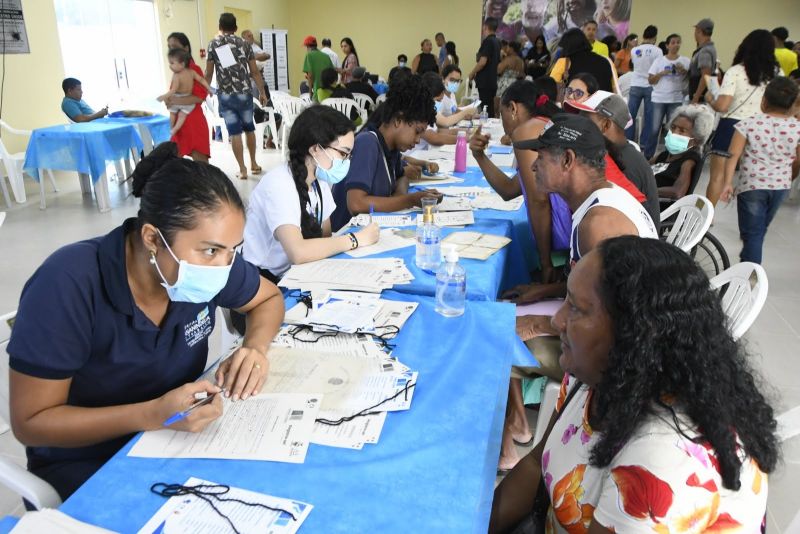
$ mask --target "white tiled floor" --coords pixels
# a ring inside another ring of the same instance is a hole
[[[28,203],[12,207],[0,231],[0,243],[4,251],[0,258],[0,314],[16,309],[21,288],[35,269],[55,248],[74,241],[103,234],[136,213],[137,201],[129,196],[127,188],[111,184],[113,211],[101,215],[92,200],[81,195],[75,174],[58,173],[59,193],[47,192],[48,208],[45,212],[38,209],[38,190],[32,181],[27,181]],[[766,241],[764,266],[769,276],[770,293],[766,306],[746,337],[754,365],[763,372],[765,389],[773,400],[778,414],[800,405],[800,269],[800,248],[797,234],[800,223],[800,201],[787,201],[775,218]],[[778,471],[770,477],[769,516],[769,533],[789,532],[789,525],[800,508],[800,494],[795,487],[800,475],[800,435],[784,443],[783,459]],[[735,206],[718,208],[715,223],[711,230],[725,245],[733,262],[738,260],[739,246]],[[24,465],[24,451],[10,432],[0,436],[0,454]],[[233,177],[236,167],[228,147],[213,142],[213,162]],[[0,516],[21,513],[19,498],[0,487]],[[266,151],[258,157],[262,167],[269,169],[281,160],[275,151]],[[246,182],[234,180],[242,194],[247,197],[257,181],[252,178]],[[707,180],[705,176],[696,190],[703,193]],[[212,350],[216,350],[217,344],[212,340]],[[535,412],[530,412],[531,419],[535,419]]]

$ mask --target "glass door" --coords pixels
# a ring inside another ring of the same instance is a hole
[[[85,100],[96,110],[108,104],[112,111],[125,108],[163,110],[155,98],[166,91],[160,45],[161,39],[157,24],[154,2],[148,0],[54,0],[65,76],[81,80]]]

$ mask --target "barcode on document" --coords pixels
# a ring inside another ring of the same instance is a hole
[[[383,371],[384,372],[390,372],[394,370],[394,365],[391,363],[385,363],[382,365]]]
[[[292,410],[289,419],[292,420],[301,420],[303,416],[304,412],[301,410]]]

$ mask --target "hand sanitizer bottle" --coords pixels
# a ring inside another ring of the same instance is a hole
[[[487,106],[483,106],[482,110],[479,117],[481,126],[486,127],[488,123],[489,116],[488,115],[488,110]]]
[[[458,262],[458,253],[455,247],[448,247],[445,258],[436,276],[435,307],[436,312],[446,317],[455,317],[463,315],[465,310],[466,292],[466,273],[464,269]]]
[[[417,238],[415,263],[420,269],[429,270],[434,270],[438,268],[441,262],[441,229],[436,225],[434,216],[437,199],[432,197],[422,199],[423,219],[422,224],[417,226]]]

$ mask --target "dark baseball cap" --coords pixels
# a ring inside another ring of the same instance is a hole
[[[576,110],[599,114],[610,119],[622,129],[630,127],[633,123],[627,104],[621,96],[607,91],[596,91],[590,98],[581,103],[569,100],[564,100],[564,109],[567,111]]]
[[[699,22],[695,24],[695,27],[700,29],[706,32],[713,32],[714,28],[714,22],[709,18],[703,18]]]
[[[597,126],[588,118],[580,115],[560,113],[553,117],[551,121],[545,128],[538,138],[516,142],[514,148],[521,149],[538,150],[549,147],[571,148],[576,154],[594,157],[600,152],[605,150],[605,139]]]

